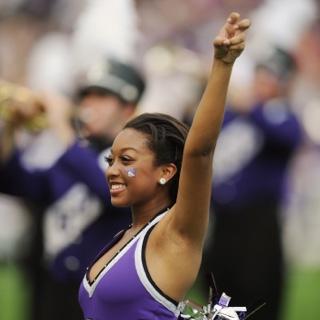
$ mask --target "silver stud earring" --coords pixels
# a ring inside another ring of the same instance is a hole
[[[159,182],[162,186],[163,185],[166,183],[166,179],[164,178],[160,178]]]

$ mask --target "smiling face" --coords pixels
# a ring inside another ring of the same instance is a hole
[[[164,188],[159,185],[159,180],[163,174],[164,166],[155,166],[155,156],[148,146],[148,139],[147,135],[131,128],[127,128],[120,132],[115,139],[112,148],[111,153],[107,160],[109,164],[106,174],[110,191],[112,204],[116,206],[139,206],[151,201],[153,202],[165,196]]]

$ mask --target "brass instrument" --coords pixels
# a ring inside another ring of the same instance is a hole
[[[45,115],[43,106],[37,96],[29,89],[25,87],[8,82],[4,81],[0,81],[0,121],[8,122],[12,122],[15,115],[15,107],[20,106],[23,108],[27,108],[36,110],[35,114],[29,119],[25,119],[23,122],[23,127],[28,130],[34,132],[39,132],[47,127],[47,120]]]

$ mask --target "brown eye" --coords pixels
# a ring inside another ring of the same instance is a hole
[[[130,157],[126,156],[121,156],[120,158],[123,163],[126,164],[127,164],[133,161]]]
[[[111,156],[108,156],[104,157],[105,160],[108,164],[110,167],[113,163],[113,158]]]

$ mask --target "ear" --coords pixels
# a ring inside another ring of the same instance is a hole
[[[170,181],[175,175],[177,171],[177,168],[175,164],[171,163],[163,165],[162,164],[159,178],[159,182],[160,180],[161,179],[165,179],[166,183]]]

